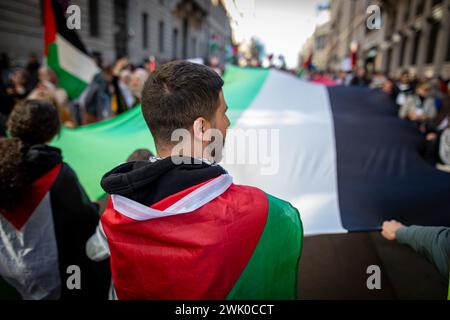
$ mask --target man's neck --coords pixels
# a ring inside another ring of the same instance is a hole
[[[198,158],[202,158],[202,154],[198,155],[191,153],[187,152],[183,152],[180,154],[178,154],[178,155],[172,152],[172,149],[158,149],[157,147],[157,156],[161,158],[165,158],[174,156],[187,157]]]

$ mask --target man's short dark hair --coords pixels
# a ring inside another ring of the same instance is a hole
[[[182,128],[189,129],[198,117],[203,117],[208,120],[212,119],[219,105],[219,94],[223,85],[223,81],[219,75],[212,69],[206,66],[185,61],[174,61],[165,64],[160,67],[151,74],[145,84],[142,94],[142,110],[144,118],[157,144],[161,143],[163,144],[170,143],[172,131]]]

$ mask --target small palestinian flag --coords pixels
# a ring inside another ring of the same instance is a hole
[[[128,198],[113,194],[102,218],[102,226],[108,241],[114,285],[118,299],[295,299],[298,265],[301,252],[303,231],[298,211],[288,203],[266,194],[259,189],[233,184],[230,174],[223,174],[217,177],[176,193],[148,207]]]
[[[66,90],[71,99],[77,98],[90,82],[94,76],[99,70],[95,62],[88,54],[83,44],[75,31],[67,28],[64,6],[57,0],[44,0],[45,39],[45,54],[48,66],[54,70],[58,77],[60,86]]]

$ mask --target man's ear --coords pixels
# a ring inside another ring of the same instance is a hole
[[[194,121],[193,128],[194,139],[197,140],[202,141],[206,141],[206,139],[205,132],[211,128],[211,125],[209,121],[202,117],[199,117]]]

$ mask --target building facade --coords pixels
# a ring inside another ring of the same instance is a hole
[[[298,69],[300,69],[305,61],[312,55],[312,64],[319,70],[326,70],[328,67],[328,60],[329,56],[328,47],[328,42],[330,38],[330,32],[331,22],[329,21],[324,23],[317,26],[312,36],[307,39],[298,58]]]
[[[437,76],[450,77],[450,0],[332,0],[330,10],[330,22],[329,32],[324,35],[326,39],[325,49],[327,58],[325,69],[336,71],[342,70],[345,64],[353,55],[357,66],[364,66],[370,71],[379,71],[384,72],[391,76],[398,76],[401,71],[405,69],[418,76],[425,76],[430,77]],[[371,29],[367,27],[367,20],[370,15],[366,9],[371,5],[377,5],[381,10],[381,29]]]
[[[366,11],[369,5],[374,4],[381,6],[380,1],[358,0],[336,0],[331,2],[330,23],[330,31],[327,43],[328,60],[327,67],[332,70],[337,71],[341,69],[347,69],[349,64],[344,62],[355,57],[357,66],[365,66],[369,69],[375,70],[379,70],[381,57],[378,50],[380,45],[385,37],[387,31],[385,27],[388,18],[382,14],[382,21],[380,29],[368,29],[366,23],[368,15]]]
[[[81,10],[81,29],[77,32],[90,53],[101,56],[104,61],[110,63],[119,57],[128,56],[131,62],[138,64],[150,56],[154,56],[161,61],[186,58],[202,58],[206,60],[212,55],[216,55],[223,61],[226,55],[226,51],[231,43],[231,29],[227,12],[220,1],[200,0],[72,0],[71,3],[79,6]],[[43,0],[17,0],[15,1],[0,1],[0,52],[5,52],[17,64],[23,64],[32,52],[41,57],[43,50]]]

